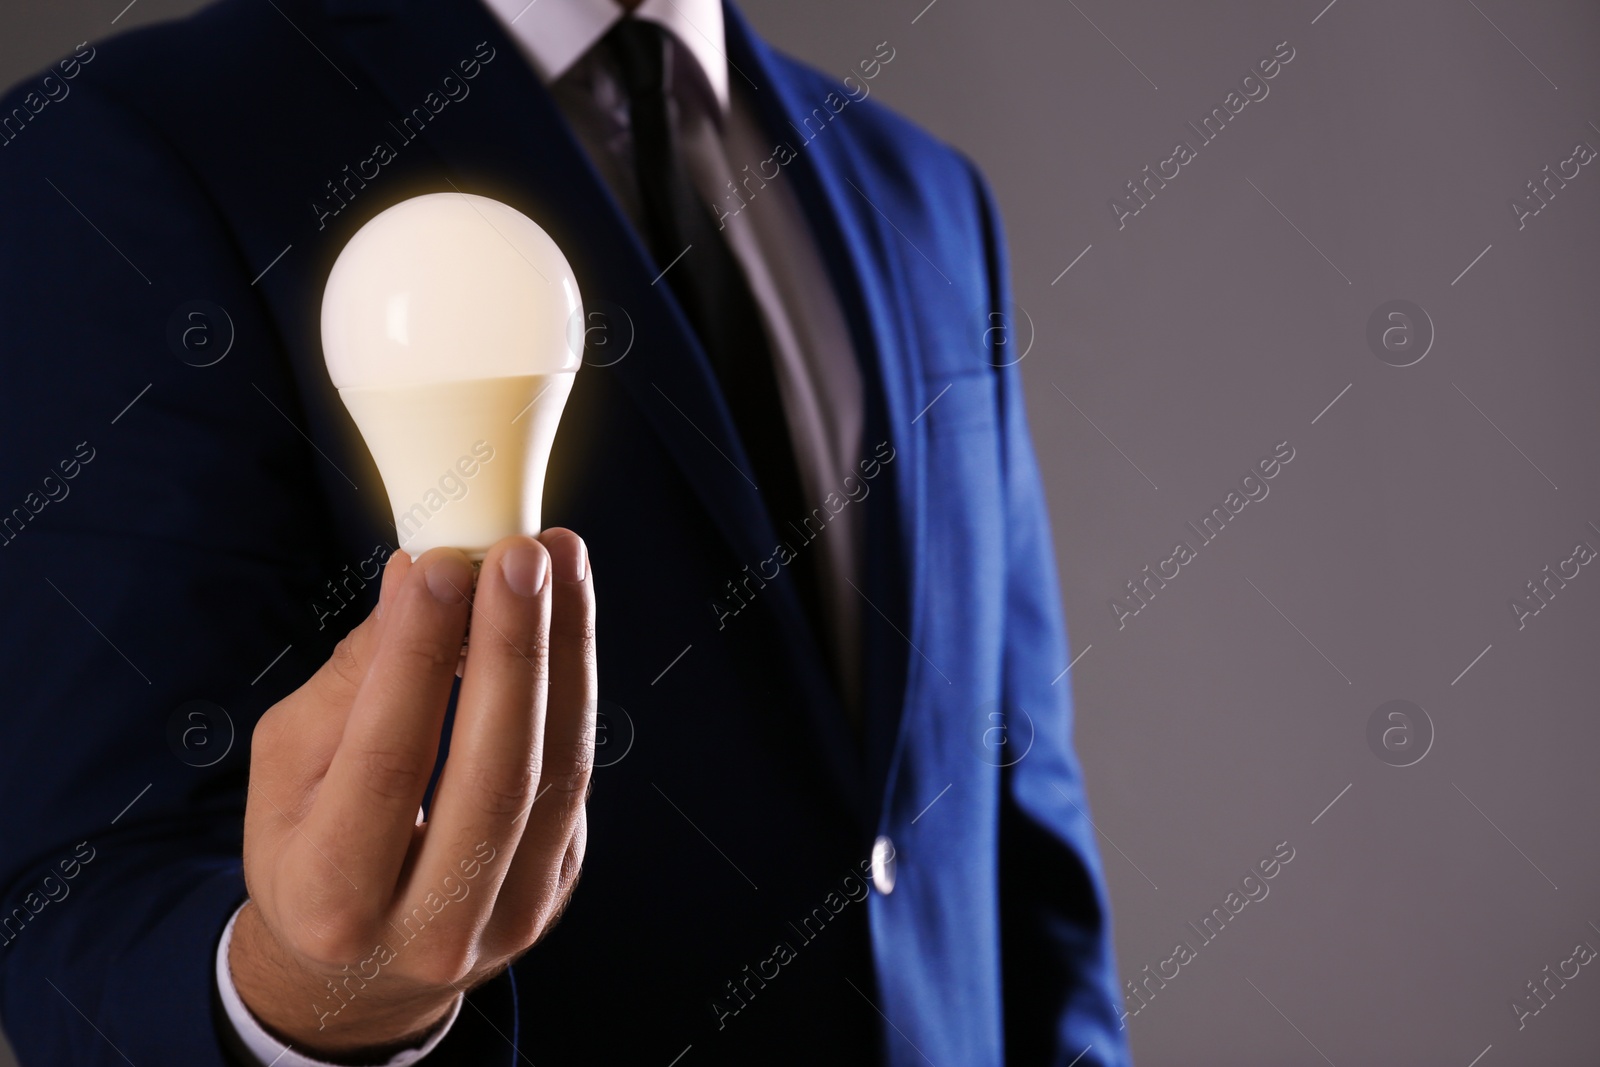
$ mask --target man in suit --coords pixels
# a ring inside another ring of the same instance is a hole
[[[5,361],[0,588],[11,704],[0,721],[0,795],[12,817],[0,849],[0,1007],[24,1063],[649,1063],[1124,1064],[1103,879],[1070,736],[1067,656],[1045,506],[1027,431],[1019,370],[1005,347],[1006,251],[991,197],[971,163],[866,98],[895,48],[871,41],[842,82],[808,70],[759,41],[734,9],[705,0],[223,0],[187,20],[98,43],[11,92],[0,111],[0,331]],[[443,190],[500,198],[542,224],[570,259],[585,302],[587,349],[555,444],[541,535],[495,546],[469,607],[460,553],[393,554],[380,478],[327,379],[317,313],[333,258],[360,225],[404,198]],[[470,610],[473,641],[459,686],[450,675]]]

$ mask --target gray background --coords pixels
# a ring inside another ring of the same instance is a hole
[[[1507,200],[1581,140],[1600,149],[1600,10],[1579,0],[1309,0],[1214,3],[1000,0],[792,3],[746,0],[744,7],[772,41],[841,76],[886,40],[897,50],[871,92],[975,157],[990,177],[1009,226],[1016,297],[1035,338],[1023,365],[1074,645],[1078,743],[1095,802],[1124,978],[1156,966],[1277,842],[1289,841],[1296,858],[1128,1024],[1140,1065],[1595,1064],[1600,1027],[1600,971],[1588,967],[1519,1032],[1511,998],[1584,939],[1600,948],[1600,863],[1594,851],[1600,567],[1587,567],[1521,631],[1507,602],[1582,539],[1600,549],[1595,350],[1600,161],[1586,167],[1520,232]],[[83,40],[200,6],[175,0],[140,0],[111,27],[125,0],[7,6],[0,18],[0,83],[13,81]],[[1368,315],[1395,297],[1423,306],[1438,335],[1425,359],[1402,369],[1380,362],[1365,341]],[[1369,716],[1391,698],[1420,703],[1437,733],[1423,761],[1402,769],[1382,763],[1365,739]],[[1297,55],[1215,142],[1202,147],[1188,130],[1285,39]],[[1296,457],[1212,544],[1187,531],[1283,440]],[[1106,200],[1184,138],[1198,156],[1119,232]],[[1121,630],[1108,602],[1183,538],[1198,556]]]

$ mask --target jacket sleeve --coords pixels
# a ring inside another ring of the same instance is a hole
[[[1055,680],[1069,661],[1048,513],[1027,422],[1020,365],[996,353],[1000,402],[1007,556],[1003,704],[1011,742],[1033,741],[1025,756],[1002,770],[1000,812],[1000,872],[1002,955],[1007,1063],[1032,1067],[1119,1067],[1130,1062],[1116,1006],[1119,1002],[1107,896],[1082,776],[1071,740],[1072,708],[1068,676]],[[992,322],[1014,329],[1004,237],[992,195],[974,170],[984,213],[991,291]]]
[[[231,232],[195,177],[145,122],[94,86],[97,68],[86,64],[66,96],[40,106],[23,84],[0,107],[31,111],[0,151],[0,562],[0,674],[6,694],[0,726],[0,1014],[23,1064],[177,1063],[213,1067],[228,1063],[212,971],[219,935],[245,894],[240,856],[250,737],[260,713],[299,685],[369,608],[376,584],[335,613],[327,611],[325,583],[361,560],[338,546],[322,479],[334,476],[302,433],[289,364]],[[515,999],[509,974],[475,992],[446,1045],[483,1054],[461,1062],[512,1062]]]

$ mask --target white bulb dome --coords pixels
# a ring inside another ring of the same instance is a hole
[[[321,326],[325,360],[334,385],[339,388],[407,385],[576,371],[582,354],[568,342],[573,323],[581,321],[579,292],[573,273],[558,246],[537,224],[509,205],[477,195],[449,192],[422,195],[390,207],[365,224],[342,250],[329,276],[322,305]]]

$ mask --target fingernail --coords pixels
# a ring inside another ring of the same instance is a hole
[[[584,580],[587,566],[587,551],[583,540],[574,533],[556,539],[554,545],[547,545],[557,579],[564,582],[580,582]]]
[[[425,576],[426,584],[437,601],[449,605],[458,604],[466,600],[471,590],[472,576],[471,569],[465,560],[456,555],[448,555],[435,560],[430,566]]]
[[[538,595],[544,586],[548,569],[548,553],[537,546],[524,544],[508,550],[501,558],[501,566],[506,582],[517,595],[528,599]]]

